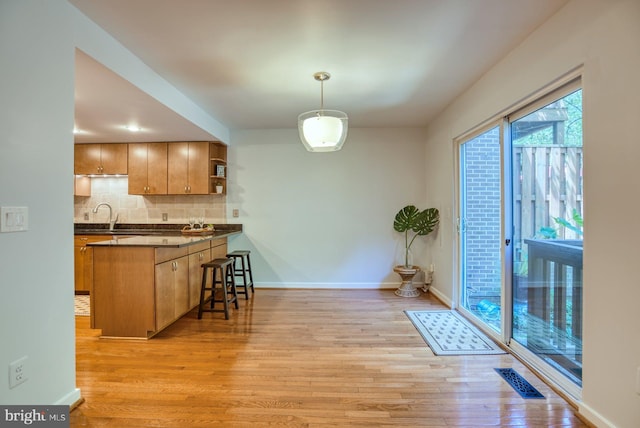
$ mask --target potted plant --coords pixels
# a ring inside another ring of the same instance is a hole
[[[394,230],[405,234],[404,264],[395,266],[393,270],[401,276],[402,280],[402,284],[395,292],[396,295],[403,297],[416,297],[420,294],[413,285],[412,281],[414,276],[421,270],[419,266],[412,265],[409,259],[410,249],[417,236],[425,236],[432,232],[439,223],[439,211],[435,208],[428,208],[421,211],[413,205],[408,205],[400,210],[396,215],[394,221]],[[413,237],[409,236],[412,231]]]

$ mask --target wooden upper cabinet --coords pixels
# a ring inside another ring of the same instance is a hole
[[[182,142],[178,143],[168,143],[168,194],[209,194],[209,149],[210,143],[206,142]]]
[[[120,174],[125,175],[128,173],[127,162],[127,143],[116,143],[114,144],[76,144],[74,147],[74,173],[77,175],[100,174]]]
[[[163,195],[167,194],[168,167],[168,143],[131,143],[128,148],[128,194],[151,195]]]
[[[83,175],[74,176],[74,196],[91,196],[91,178]]]
[[[134,195],[182,195],[186,194],[203,195],[213,193],[226,194],[227,186],[227,146],[219,142],[154,142],[152,143],[103,143],[75,144],[74,149],[74,174],[79,175],[128,175],[128,193]],[[91,194],[78,190],[76,185],[76,195]]]

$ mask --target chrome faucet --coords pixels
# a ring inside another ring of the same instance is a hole
[[[107,206],[109,209],[109,230],[112,231],[114,230],[114,227],[118,219],[118,215],[116,212],[116,216],[115,219],[112,219],[112,207],[107,203],[99,203],[92,211],[93,213],[97,213],[99,207],[102,206]]]

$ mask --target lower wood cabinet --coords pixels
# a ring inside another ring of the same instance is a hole
[[[202,276],[201,264],[215,257],[224,257],[227,250],[227,238],[203,241],[184,247],[159,247],[97,246],[93,248],[94,280],[92,303],[92,328],[102,329],[102,337],[123,337],[146,338],[152,337],[198,305]]]
[[[76,236],[74,240],[74,286],[75,292],[79,294],[90,292],[90,285],[92,281],[92,264],[93,266],[92,257],[92,248],[86,246],[87,241],[87,237],[78,237]]]
[[[87,246],[87,243],[113,239],[111,235],[76,235],[74,238],[74,289],[77,294],[85,294],[90,292],[93,281],[93,248]]]
[[[188,255],[180,258],[155,265],[155,329],[159,331],[170,324],[189,310],[189,293],[188,295],[189,272]]]
[[[189,274],[189,287],[188,291],[189,301],[189,307],[194,307],[199,305],[200,293],[202,281],[202,270],[201,266],[202,264],[211,260],[211,250],[209,244],[205,247],[201,245],[197,246],[193,245],[193,249],[188,256]],[[211,283],[210,275],[207,280],[207,287],[210,287]],[[204,295],[207,297],[211,294],[208,292]]]

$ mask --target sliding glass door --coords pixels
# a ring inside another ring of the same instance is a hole
[[[582,93],[578,79],[544,95],[510,114],[458,141],[458,179],[459,305],[461,311],[474,318],[488,332],[510,346],[514,351],[575,395],[579,395],[582,378],[582,241],[583,234]]]
[[[500,126],[495,126],[467,140],[460,147],[460,179],[461,187],[460,214],[458,225],[461,247],[461,307],[478,317],[497,333],[501,332],[502,315],[501,311],[502,285],[501,274],[502,270],[501,249],[501,183]]]
[[[512,340],[552,366],[577,385],[581,385],[582,373],[582,238],[583,234],[582,211],[582,90],[576,90],[544,100],[541,107],[535,106],[509,117],[512,153],[512,179],[513,197],[511,202],[513,215],[513,325]]]

